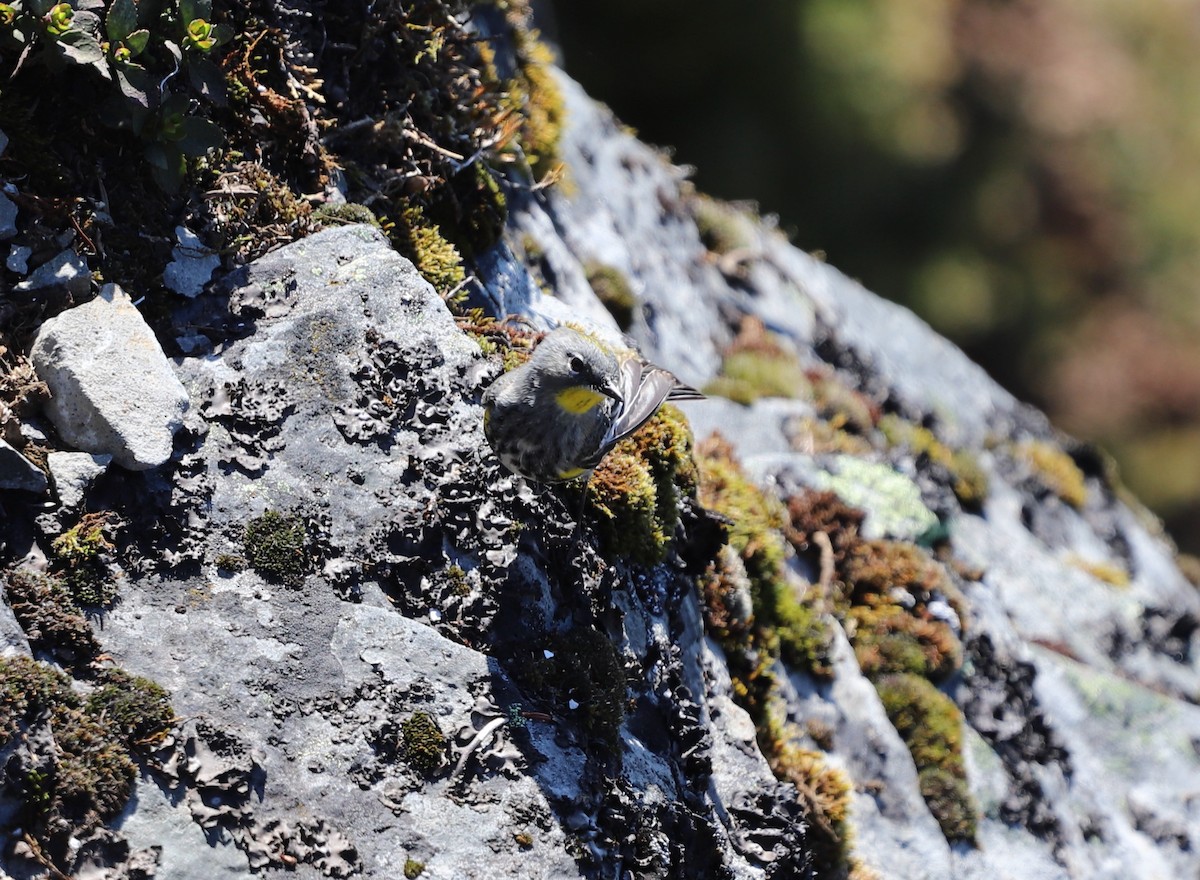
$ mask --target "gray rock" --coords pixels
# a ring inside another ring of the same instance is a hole
[[[173,434],[182,426],[188,403],[187,394],[146,323],[127,295],[117,285],[107,285],[96,299],[66,311],[43,324],[34,341],[31,356],[37,375],[49,386],[52,396],[45,410],[64,440],[83,451],[111,455],[118,464],[133,471],[157,467],[171,458]]]
[[[10,247],[9,253],[6,259],[6,267],[12,272],[23,275],[28,271],[28,260],[32,252],[32,248],[28,246],[15,244]]]
[[[91,277],[86,263],[81,257],[68,247],[40,266],[26,279],[15,285],[14,289],[19,292],[28,292],[53,287],[60,287],[66,290],[75,298],[83,298],[91,288]]]
[[[16,220],[18,213],[18,207],[4,192],[0,191],[0,241],[7,240],[15,236],[17,232]]]
[[[46,476],[41,470],[5,441],[0,440],[0,489],[8,489],[39,493],[45,492],[47,486]]]
[[[67,511],[75,509],[82,501],[87,490],[97,477],[105,472],[112,460],[112,456],[108,454],[74,453],[68,452],[51,452],[47,457],[47,461],[59,500],[60,506]]]
[[[7,601],[0,603],[0,656],[7,657],[18,655],[28,656],[31,652],[27,637],[15,617]]]
[[[163,272],[163,284],[176,293],[191,298],[198,296],[209,281],[221,262],[219,254],[209,248],[191,231],[183,226],[178,226],[175,231],[178,243],[172,251],[172,259]]]

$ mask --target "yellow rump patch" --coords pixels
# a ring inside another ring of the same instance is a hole
[[[556,394],[556,400],[559,406],[570,413],[578,415],[588,412],[605,399],[603,395],[586,386],[579,385],[568,388]]]

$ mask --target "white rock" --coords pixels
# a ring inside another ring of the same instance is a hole
[[[71,510],[79,506],[83,499],[85,493],[95,479],[105,472],[112,460],[112,455],[81,452],[53,452],[48,455],[48,464],[62,509]]]
[[[68,247],[58,254],[40,266],[25,280],[15,286],[16,291],[25,292],[50,287],[64,287],[75,297],[85,296],[90,288],[91,280],[86,262]]]
[[[52,392],[46,412],[67,444],[88,452],[111,454],[116,462],[129,470],[144,470],[159,466],[171,457],[173,435],[181,426],[188,403],[187,394],[145,320],[119,286],[106,285],[95,300],[69,310],[44,323],[35,340],[31,354],[35,370]]]
[[[175,231],[178,243],[172,252],[172,260],[165,269],[163,275],[163,284],[176,293],[192,298],[200,294],[215,270],[220,264],[220,257],[203,243],[194,233],[183,226],[178,226]]]

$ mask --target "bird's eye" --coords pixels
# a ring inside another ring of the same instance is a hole
[[[576,356],[570,358],[569,364],[572,371],[577,374],[581,374],[585,372],[586,366],[582,359]]]

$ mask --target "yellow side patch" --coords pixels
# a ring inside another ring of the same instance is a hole
[[[580,467],[576,467],[559,471],[558,478],[564,480],[570,480],[578,477],[585,473],[587,469]]]
[[[568,388],[556,394],[556,400],[559,406],[570,413],[578,415],[588,412],[605,399],[603,395],[586,386],[579,385]]]

